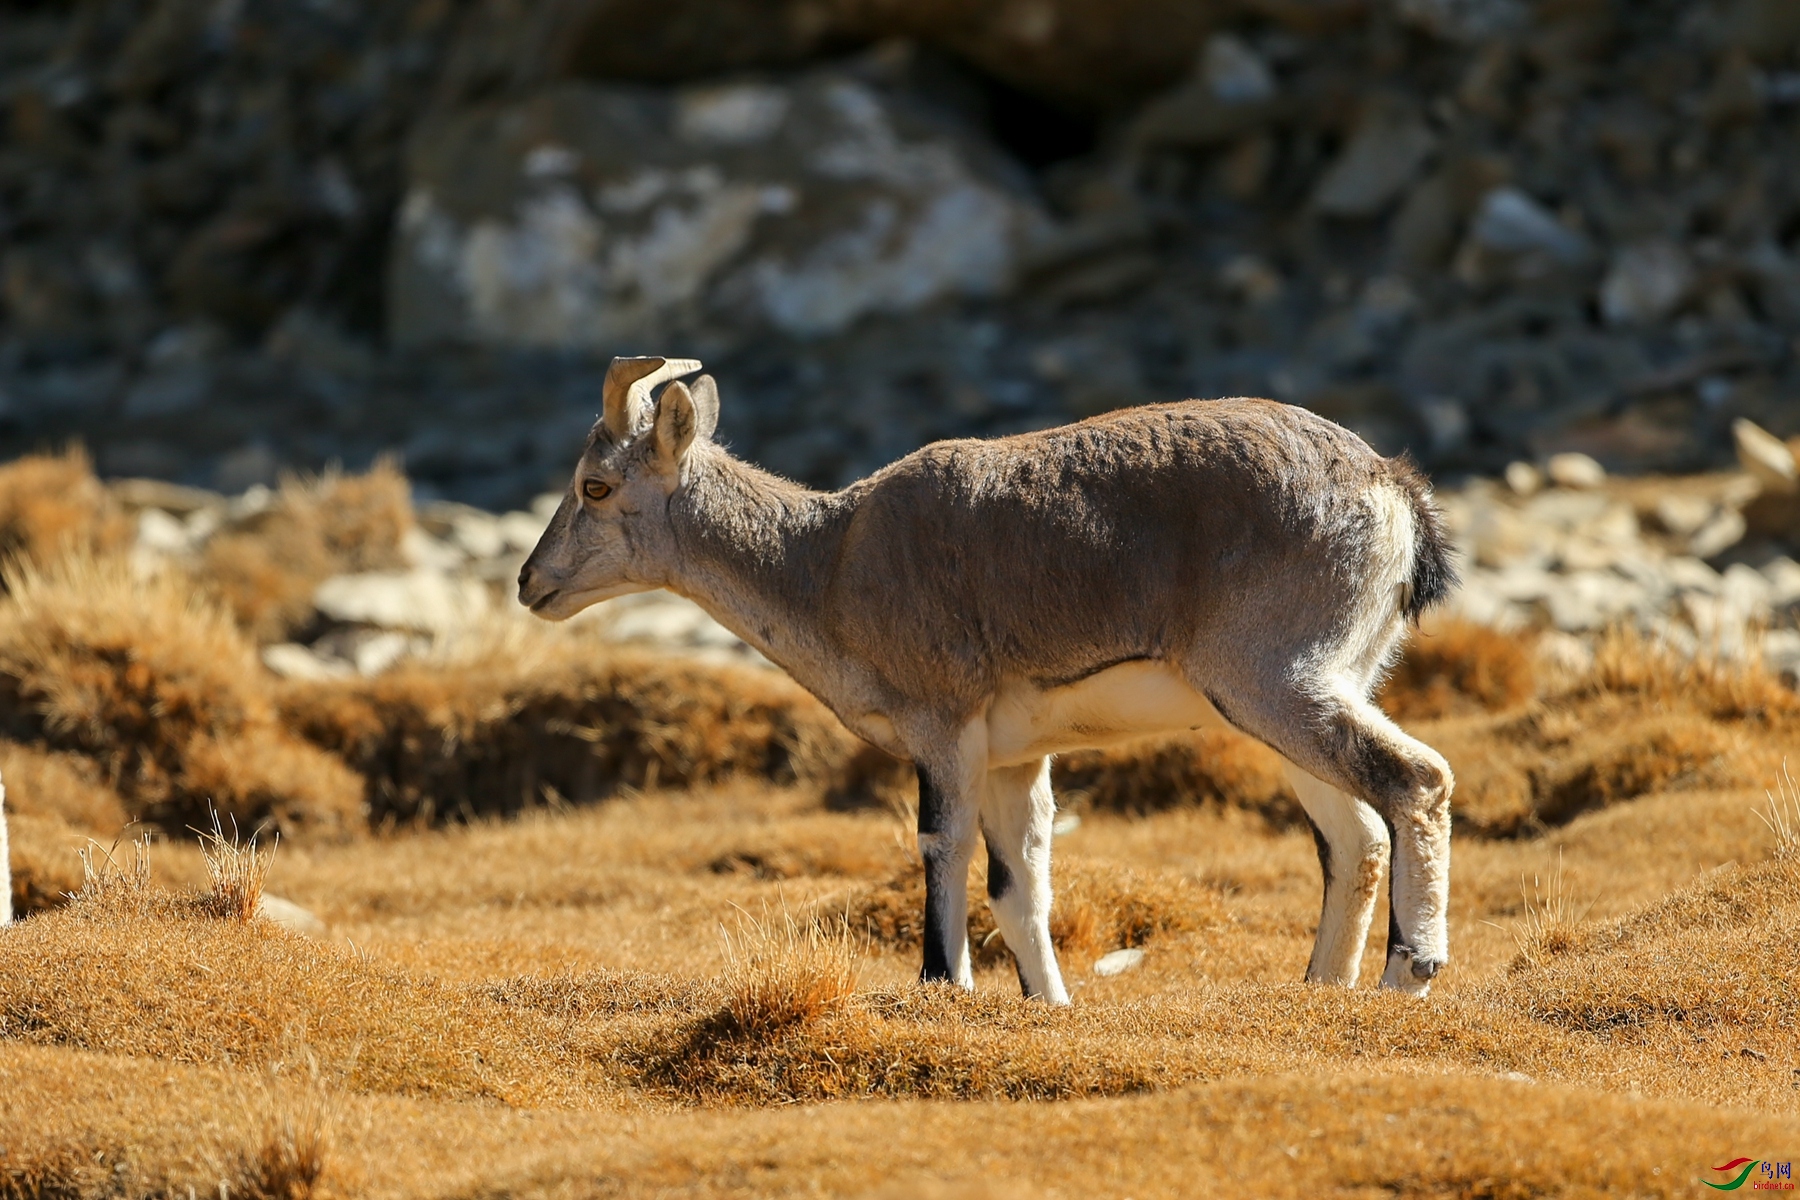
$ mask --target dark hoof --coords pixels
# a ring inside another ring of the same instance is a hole
[[[1424,958],[1413,958],[1410,965],[1412,974],[1417,978],[1423,980],[1431,980],[1437,975],[1444,965],[1444,961]]]

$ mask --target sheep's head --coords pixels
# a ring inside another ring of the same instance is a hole
[[[519,600],[537,616],[563,621],[600,600],[662,586],[669,537],[668,498],[680,486],[683,461],[695,440],[710,438],[717,421],[718,395],[711,377],[702,376],[690,387],[675,378],[701,369],[699,361],[646,357],[613,359],[604,384],[604,413],[592,430],[568,490],[519,576]],[[652,388],[671,379],[660,395],[652,401]]]

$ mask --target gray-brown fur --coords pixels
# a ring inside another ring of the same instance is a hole
[[[1115,678],[1122,664],[1164,664],[1145,687],[1178,680],[1329,787],[1313,804],[1370,803],[1397,828],[1394,883],[1434,929],[1413,929],[1400,949],[1425,955],[1412,974],[1427,979],[1441,957],[1449,775],[1440,758],[1399,731],[1367,701],[1409,618],[1443,596],[1453,580],[1443,532],[1423,479],[1405,462],[1382,459],[1351,433],[1304,410],[1250,398],[1162,405],[1121,411],[1037,434],[933,444],[836,493],[816,493],[738,462],[709,440],[718,401],[710,380],[670,385],[652,407],[647,383],[698,365],[624,360],[566,499],[521,575],[521,601],[561,618],[605,596],[660,585],[692,597],[830,705],[854,729],[918,763],[936,802],[920,833],[928,869],[928,925],[945,943],[927,947],[928,976],[967,976],[959,898],[980,811],[990,849],[1033,899],[1001,922],[1009,943],[1047,937],[1048,781],[1036,768],[997,760],[1001,698],[1040,718],[1081,684]],[[1051,729],[1059,750],[1108,734],[1104,714]],[[1055,966],[1019,955],[1021,974],[1052,999],[1062,992]],[[1355,842],[1355,826],[1327,816],[1326,826]],[[597,481],[612,490],[596,501],[582,494]]]

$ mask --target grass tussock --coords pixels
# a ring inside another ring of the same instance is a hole
[[[714,1035],[727,1038],[765,1038],[797,1025],[809,1024],[844,1008],[856,990],[859,974],[860,947],[842,918],[835,927],[816,921],[800,922],[783,907],[778,917],[766,909],[759,918],[740,910],[735,931],[724,930],[727,966],[722,982],[725,998],[713,1022]]]
[[[246,823],[272,822],[287,830],[338,834],[359,816],[362,782],[340,762],[284,730],[256,653],[223,612],[195,594],[189,582],[173,572],[141,577],[124,559],[71,555],[47,565],[15,564],[5,576],[11,595],[0,607],[0,686],[8,737],[90,760],[133,817],[176,829],[200,822],[212,805]]]
[[[1608,631],[1596,649],[1593,667],[1581,690],[1585,695],[1627,695],[1662,704],[1677,704],[1719,720],[1750,721],[1788,725],[1800,717],[1800,696],[1780,682],[1767,668],[1759,655],[1732,659],[1715,655],[1688,656],[1627,626]]]
[[[91,463],[83,449],[73,446],[61,454],[29,455],[0,466],[0,560],[26,558],[44,562],[66,552],[108,553],[126,548],[132,541],[134,527],[94,474]]]
[[[1082,751],[1058,757],[1053,766],[1053,782],[1059,792],[1096,810],[1137,814],[1190,806],[1234,808],[1257,813],[1278,829],[1298,825],[1304,817],[1286,781],[1281,756],[1258,741],[1231,730],[1203,730],[1198,732],[1139,740],[1106,750]]]
[[[488,656],[475,660],[408,663],[372,679],[289,686],[281,696],[284,721],[358,770],[368,781],[368,810],[374,822],[414,823],[518,811],[557,802],[588,803],[626,789],[687,788],[737,776],[826,788],[854,752],[854,740],[818,702],[785,678],[750,667],[722,667],[638,652],[593,648],[556,657]]]
[[[1792,934],[1800,925],[1800,883],[1782,862],[1725,866],[1647,909],[1611,925],[1586,930],[1572,952],[1522,965],[1503,986],[1502,1001],[1550,1025],[1586,1033],[1701,1036],[1717,1030],[1745,1045],[1772,1038],[1791,1049],[1792,1030],[1800,1026],[1800,994],[1792,984],[1800,975],[1800,943]]]
[[[71,897],[97,905],[117,898],[133,903],[149,894],[153,880],[149,837],[141,834],[127,842],[122,851],[118,841],[107,847],[91,841],[76,853],[82,868],[81,889]]]
[[[1524,917],[1516,935],[1518,949],[1510,965],[1512,972],[1533,969],[1582,948],[1585,943],[1583,923],[1593,904],[1582,905],[1572,895],[1567,885],[1561,855],[1555,867],[1546,877],[1534,877],[1529,892],[1521,880],[1521,892],[1524,903]]]
[[[1498,712],[1518,707],[1535,696],[1538,686],[1533,636],[1501,631],[1464,621],[1444,621],[1429,624],[1411,637],[1404,654],[1379,693],[1378,702],[1389,715],[1403,722],[1482,712]]]
[[[99,1194],[99,1189],[107,1183],[105,1166],[94,1163],[94,1156],[78,1145],[65,1142],[38,1151],[10,1152],[0,1153],[0,1200],[83,1200],[89,1196]]]
[[[335,1166],[337,1103],[314,1079],[299,1088],[271,1087],[266,1098],[265,1130],[257,1146],[240,1156],[228,1194],[252,1200],[328,1200],[346,1194]]]
[[[265,850],[259,848],[257,835],[252,834],[247,841],[241,840],[234,821],[230,836],[226,834],[219,814],[214,811],[211,829],[200,833],[202,852],[210,883],[206,898],[208,909],[221,918],[247,922],[258,914],[269,873],[280,841]]]
[[[1800,786],[1795,783],[1784,760],[1779,780],[1774,788],[1765,791],[1766,811],[1759,811],[1757,815],[1767,827],[1772,838],[1772,860],[1791,872],[1800,874]]]
[[[392,462],[382,461],[360,476],[331,471],[314,478],[285,478],[267,509],[207,541],[198,566],[199,578],[258,643],[281,640],[312,619],[312,597],[320,584],[333,575],[350,572],[397,569],[405,566],[401,543],[413,524],[409,484]]]
[[[1055,893],[1051,914],[1051,934],[1058,951],[1078,963],[1115,949],[1138,947],[1162,934],[1193,932],[1225,923],[1228,919],[1216,892],[1194,883],[1115,864],[1068,862],[1055,867]],[[889,879],[859,888],[841,901],[824,902],[816,920],[843,922],[879,946],[910,951],[922,946],[925,887],[923,868],[914,861]],[[978,966],[994,965],[1007,959],[1005,944],[993,920],[981,880],[970,879],[968,927],[972,957]]]
[[[0,1040],[80,1048],[141,1058],[264,1069],[287,1059],[297,1042],[311,1050],[324,1084],[334,1088],[425,1096],[484,1098],[517,1105],[568,1104],[581,1095],[605,1095],[611,1088],[558,1023],[531,1011],[498,1003],[477,988],[439,983],[375,964],[352,947],[327,945],[265,921],[215,921],[205,899],[150,887],[146,879],[129,885],[113,875],[66,907],[31,918],[0,939]]]
[[[20,916],[58,905],[83,885],[78,851],[91,840],[111,843],[130,822],[123,800],[105,783],[95,762],[77,754],[48,752],[32,746],[0,741],[0,776],[6,784],[6,815],[10,835],[13,912]]]

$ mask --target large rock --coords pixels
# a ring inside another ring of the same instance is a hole
[[[1028,247],[1048,230],[1047,217],[1009,175],[1006,163],[925,110],[909,108],[845,71],[820,71],[790,84],[745,83],[662,92],[573,84],[558,86],[522,102],[443,118],[417,138],[390,268],[390,328],[400,342],[468,340],[489,344],[604,349],[725,327],[809,336],[838,332],[868,313],[906,311],[946,296],[995,294],[1008,288]]]

